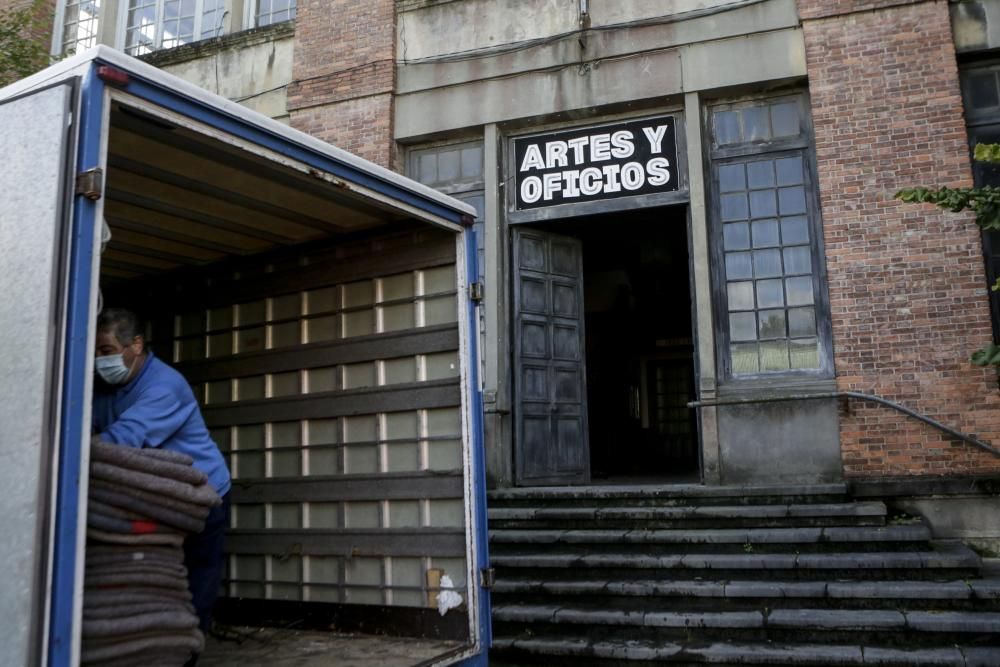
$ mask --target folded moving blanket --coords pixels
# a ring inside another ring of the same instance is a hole
[[[194,606],[189,603],[176,599],[166,599],[141,602],[123,603],[118,605],[102,607],[84,607],[83,612],[83,620],[88,620],[128,618],[134,615],[158,612],[184,612],[190,614],[195,614]]]
[[[182,603],[190,603],[191,597],[190,592],[177,589],[138,587],[129,587],[117,588],[85,588],[85,595],[84,608],[93,608],[126,605],[136,603],[155,602],[167,600],[176,600]]]
[[[152,649],[180,652],[188,651],[200,653],[204,644],[204,637],[198,629],[157,633],[139,633],[121,636],[111,639],[83,639],[81,653],[81,663],[98,663],[105,664],[112,659],[128,656]]]
[[[210,511],[209,507],[184,502],[152,494],[147,494],[135,489],[128,489],[105,483],[96,479],[91,481],[89,492],[89,503],[100,502],[102,507],[111,507],[125,511],[132,510],[136,513],[192,533],[200,533],[204,526],[204,521]],[[114,515],[103,512],[110,516]]]
[[[113,483],[113,484],[158,494],[193,504],[213,507],[221,504],[221,499],[211,486],[206,483],[199,486],[193,486],[189,483],[161,477],[156,475],[129,469],[98,461],[92,461],[90,467],[91,477]]]
[[[187,582],[187,570],[181,566],[173,566],[155,567],[147,565],[142,567],[127,567],[123,566],[94,568],[88,567],[85,571],[85,578],[99,578],[103,581],[110,577],[125,576],[169,577],[181,582]]]
[[[82,635],[84,639],[104,637],[115,637],[144,632],[167,632],[188,630],[196,628],[198,624],[198,617],[190,613],[180,610],[167,610],[134,615],[126,618],[106,619],[84,619],[82,625]]]
[[[171,547],[145,546],[140,549],[132,546],[93,543],[87,544],[86,559],[86,564],[115,563],[148,561],[178,563],[183,563],[183,552]]]
[[[184,536],[180,534],[126,534],[109,532],[89,527],[88,526],[87,533],[88,538],[99,541],[120,544],[149,545],[171,545],[179,547],[183,545]]]
[[[207,483],[207,475],[191,465],[190,457],[178,455],[189,461],[183,463],[161,457],[153,453],[161,450],[149,449],[134,449],[129,447],[101,442],[93,442],[91,449],[91,460],[107,463],[119,467],[164,477],[197,486]]]
[[[131,534],[182,534],[177,529],[165,526],[155,521],[147,520],[133,520],[116,518],[104,514],[88,506],[87,525],[96,529],[114,533]]]

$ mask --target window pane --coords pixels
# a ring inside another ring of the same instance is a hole
[[[735,282],[729,283],[727,287],[728,297],[728,308],[730,311],[751,310],[754,308],[754,289],[752,280],[745,282]]]
[[[795,101],[776,104],[771,106],[771,117],[773,129],[773,137],[779,137],[796,136],[800,133],[800,128],[798,112],[798,105]]]
[[[438,158],[438,178],[441,183],[448,183],[457,181],[460,171],[460,161],[461,155],[460,151],[453,150],[439,153]]]
[[[727,253],[725,258],[727,278],[732,279],[753,278],[753,272],[750,253]]]
[[[756,315],[752,313],[734,313],[730,314],[730,332],[731,340],[736,341],[752,341],[756,339]]]
[[[776,341],[761,343],[761,371],[779,371],[789,369],[789,364],[788,345],[786,341]]]
[[[753,241],[753,245],[755,248],[776,246],[779,245],[779,239],[778,222],[772,219],[770,220],[760,220],[752,223]]]
[[[789,215],[805,213],[806,209],[804,188],[800,186],[798,187],[787,187],[779,189],[779,208],[782,215]]]
[[[745,220],[748,216],[747,196],[741,192],[740,194],[730,194],[722,195],[721,200],[721,217],[723,221],[738,220]]]
[[[788,245],[808,242],[809,238],[808,219],[803,216],[798,216],[794,217],[784,218],[781,221],[781,239],[783,244]]]
[[[758,308],[779,308],[784,306],[784,298],[782,280],[763,280],[757,282],[757,300]]]
[[[417,161],[417,172],[415,175],[416,180],[422,183],[427,184],[438,182],[437,173],[437,155],[431,152],[421,153]]]
[[[1000,104],[998,97],[997,87],[994,72],[989,72],[969,76],[967,85],[969,101],[972,107],[976,109],[981,109],[994,107]]]
[[[771,138],[770,122],[769,117],[768,106],[746,108],[742,110],[744,133],[744,141],[751,142],[765,141]]]
[[[788,304],[792,306],[799,305],[809,305],[813,303],[813,284],[811,276],[802,276],[804,277],[789,278],[785,280],[785,284]]]
[[[737,112],[731,111],[719,111],[714,114],[715,140],[718,145],[726,145],[740,142],[740,138],[739,121]]]
[[[737,250],[748,249],[750,246],[750,236],[749,225],[745,222],[741,223],[734,223],[723,225],[724,245],[724,250]]]
[[[818,339],[805,339],[789,341],[790,353],[790,367],[796,369],[811,369],[819,367]]]
[[[762,250],[753,252],[753,262],[754,276],[758,278],[773,277],[781,276],[781,254],[779,250],[775,249],[773,250]]]
[[[786,337],[786,318],[784,310],[759,311],[759,323],[760,339],[766,339],[782,338]]]
[[[750,188],[754,189],[775,187],[774,165],[771,160],[759,161],[747,163],[748,182]]]
[[[462,149],[461,154],[461,175],[463,180],[479,178],[483,175],[484,168],[483,151],[482,146],[475,146]]]
[[[784,249],[785,273],[788,275],[811,273],[811,254],[809,246],[798,246]]]
[[[733,165],[724,165],[719,167],[719,172],[720,192],[724,193],[736,191],[741,191],[746,189],[746,179],[744,165],[739,164]]]
[[[796,185],[803,183],[803,165],[801,157],[790,157],[776,160],[775,165],[777,176],[777,185],[782,186]]]
[[[788,314],[789,337],[813,336],[816,334],[816,326],[814,308],[789,309]]]
[[[758,348],[758,344],[735,344],[730,347],[732,369],[733,373],[737,375],[755,373],[759,372]]]
[[[776,216],[777,212],[774,190],[766,190],[752,191],[749,193],[750,201],[750,207],[751,217],[755,218]]]

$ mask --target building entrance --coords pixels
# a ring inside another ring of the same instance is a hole
[[[695,395],[686,211],[682,206],[577,218],[543,226],[514,228],[515,391],[516,395],[516,468],[519,485],[644,481],[697,481],[700,467],[694,413],[685,406]]]

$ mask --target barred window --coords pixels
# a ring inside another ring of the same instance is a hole
[[[222,20],[224,16],[224,0],[128,0],[125,29],[125,52],[131,55],[143,55],[162,48],[169,48],[216,36],[222,33]]]
[[[69,55],[97,45],[100,5],[100,0],[67,0],[64,6],[61,53]]]

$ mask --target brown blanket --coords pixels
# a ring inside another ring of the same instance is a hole
[[[98,461],[91,461],[90,470],[91,477],[109,482],[113,484],[149,492],[190,503],[211,507],[221,504],[221,499],[211,486],[206,483],[198,486],[159,476]]]
[[[165,459],[161,454],[167,450],[137,449],[125,446],[94,441],[91,448],[91,462],[103,462],[116,466],[175,480],[197,486],[207,483],[207,475],[191,465],[190,457],[167,451],[171,456]],[[186,463],[180,462],[186,459]]]

